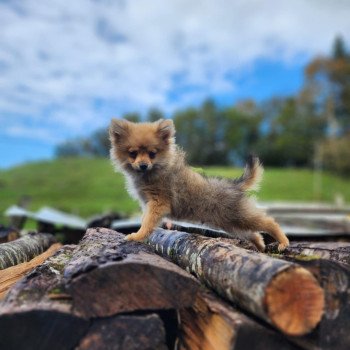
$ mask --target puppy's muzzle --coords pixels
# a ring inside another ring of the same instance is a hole
[[[139,169],[143,172],[147,171],[149,167],[147,163],[140,163],[139,165]]]

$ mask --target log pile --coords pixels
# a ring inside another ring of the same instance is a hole
[[[322,246],[305,247],[292,243],[290,248],[283,254],[276,252],[274,243],[269,246],[266,254],[259,253],[250,243],[236,239],[206,237],[189,233],[162,229],[155,230],[146,243],[125,241],[123,234],[104,228],[90,228],[78,245],[52,246],[47,251],[48,257],[56,250],[54,254],[33,269],[8,291],[7,295],[0,303],[0,349],[196,349],[284,349],[288,350],[349,349],[350,339],[347,329],[350,319],[350,273],[347,253],[349,246],[337,245],[326,254]],[[15,269],[18,265],[4,270]]]
[[[177,310],[189,307],[193,304],[199,285],[198,281],[179,267],[155,254],[152,249],[144,244],[124,241],[124,235],[108,229],[89,229],[78,246],[65,246],[41,265],[36,268],[10,290],[0,307],[0,328],[3,334],[0,338],[0,348],[23,349],[70,349],[75,347],[79,349],[105,349],[113,343],[116,349],[166,349],[169,345],[174,347],[175,337],[170,335],[177,329]]]

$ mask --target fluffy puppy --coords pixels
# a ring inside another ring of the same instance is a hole
[[[285,249],[289,243],[288,239],[274,220],[256,207],[254,202],[245,192],[258,186],[263,170],[258,158],[252,157],[246,166],[243,175],[237,179],[207,178],[194,171],[186,165],[184,152],[175,145],[175,129],[172,120],[161,120],[151,123],[134,123],[124,120],[112,119],[109,131],[111,144],[111,159],[117,169],[123,172],[126,178],[129,193],[140,202],[143,208],[143,214],[142,225],[138,232],[128,235],[126,239],[140,241],[146,239],[164,217],[177,220],[183,220],[196,223],[203,223],[215,229],[221,229],[233,235],[238,235],[253,242],[260,251],[264,251],[265,245],[259,231],[268,233],[279,242],[279,250]]]

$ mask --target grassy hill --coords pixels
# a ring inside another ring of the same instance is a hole
[[[108,159],[80,159],[74,158],[32,163],[0,171],[0,216],[7,207],[18,202],[19,198],[24,195],[30,196],[32,200],[29,210],[36,210],[42,206],[46,205],[87,217],[97,213],[113,210],[121,211],[129,214],[138,210],[138,204],[130,199],[124,187],[124,180],[121,175],[114,172]],[[314,186],[314,175],[311,170],[295,169],[271,169],[267,168],[265,173],[258,199],[264,201],[277,200],[300,201],[321,201],[332,202],[336,193],[342,195],[348,204],[350,200],[350,180],[323,173],[321,178],[322,188],[321,193],[315,193]],[[234,177],[241,175],[242,169],[212,167],[203,169],[206,174]]]

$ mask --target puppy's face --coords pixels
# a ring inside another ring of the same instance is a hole
[[[112,119],[109,131],[112,146],[111,155],[125,169],[140,173],[146,173],[164,167],[168,162],[170,154],[170,149],[174,142],[175,129],[172,120],[162,120],[152,123],[134,123],[124,120]]]

